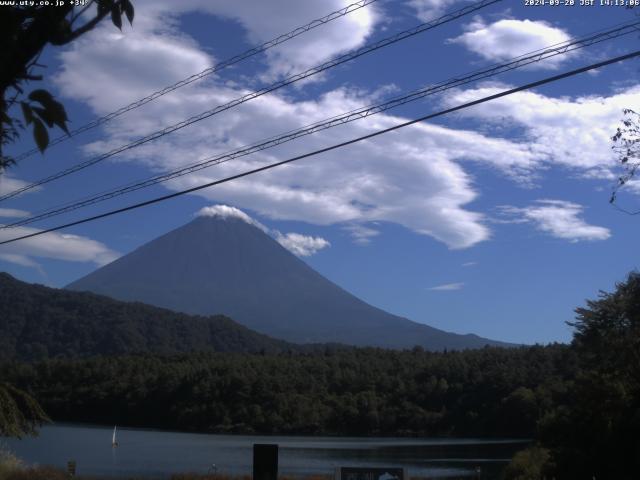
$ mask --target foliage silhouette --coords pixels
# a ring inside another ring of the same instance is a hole
[[[14,159],[4,153],[5,147],[19,139],[20,131],[32,124],[34,139],[40,151],[44,152],[49,143],[48,128],[58,127],[68,133],[67,125],[68,119],[63,105],[59,102],[45,89],[36,89],[25,98],[26,83],[42,80],[43,76],[35,74],[35,70],[42,66],[37,62],[46,45],[61,46],[66,45],[95,28],[105,17],[110,16],[113,24],[121,30],[123,14],[132,25],[134,14],[134,8],[130,0],[92,0],[81,8],[74,5],[78,2],[63,2],[59,5],[24,5],[4,6],[0,18],[0,43],[3,47],[0,51],[0,126],[0,173],[7,167],[15,163]],[[84,15],[93,4],[97,5],[95,14],[86,20]],[[15,115],[14,108],[19,106],[22,112],[22,120]]]

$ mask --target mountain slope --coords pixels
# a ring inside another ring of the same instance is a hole
[[[138,303],[127,303],[90,293],[79,293],[20,282],[6,273],[0,273],[0,360],[31,360],[49,357],[84,357],[98,354],[107,355],[130,353],[160,353],[167,354],[196,351],[274,352],[288,350],[291,346],[285,342],[254,332],[224,316],[201,317],[188,315]]]
[[[69,285],[69,289],[90,291],[123,300],[136,300],[177,311],[203,315],[223,313],[250,328],[277,338],[299,343],[336,342],[362,346],[367,345],[394,348],[408,348],[418,345],[433,350],[471,348],[501,344],[473,335],[459,335],[446,332],[393,315],[367,304],[326,279],[255,226],[235,217],[198,217],[193,221],[146,244],[129,254]]]

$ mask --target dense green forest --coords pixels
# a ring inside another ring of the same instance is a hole
[[[140,303],[116,301],[100,295],[55,289],[20,282],[6,273],[0,273],[0,360],[11,360],[16,359],[30,361],[53,357],[85,357],[98,354],[105,355],[116,355],[128,353],[148,353],[169,354],[196,351],[274,352],[297,348],[291,344],[255,332],[222,315],[207,317],[185,315]]]
[[[490,348],[460,352],[430,353],[418,348],[403,352],[377,349],[327,350],[323,353],[264,355],[236,354],[194,354],[176,357],[144,356],[105,357],[82,360],[50,360],[32,364],[5,364],[0,369],[0,375],[17,386],[30,390],[54,419],[216,432],[303,433],[365,435],[375,434],[390,435],[511,435],[529,437],[533,435],[536,421],[543,411],[566,394],[566,384],[576,373],[575,354],[564,345],[515,349]]]

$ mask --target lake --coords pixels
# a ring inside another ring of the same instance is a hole
[[[279,473],[285,475],[331,474],[337,466],[397,466],[406,467],[410,476],[441,478],[473,476],[476,467],[482,468],[482,479],[495,478],[516,451],[524,447],[526,442],[515,440],[505,440],[462,438],[365,438],[343,437],[220,435],[199,434],[140,429],[118,428],[118,448],[111,447],[112,427],[58,424],[43,427],[38,438],[4,439],[5,445],[28,464],[53,465],[65,468],[67,461],[72,459],[77,462],[77,474],[122,477],[132,475],[150,477],[165,477],[174,472],[191,472],[206,473],[212,464],[216,465],[218,473],[238,474],[250,474],[252,467],[252,449],[254,443],[274,443],[279,445]]]

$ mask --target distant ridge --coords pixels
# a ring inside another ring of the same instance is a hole
[[[297,348],[297,346],[256,333],[224,316],[201,317],[188,315],[138,303],[127,303],[90,293],[80,293],[21,282],[6,273],[0,272],[0,360],[23,360],[30,361],[53,357],[77,358],[98,355],[112,355],[138,353],[172,354],[191,352],[279,352]]]
[[[292,342],[303,343],[335,342],[360,346],[375,346],[389,348],[410,348],[416,345],[432,350],[478,348],[486,345],[510,346],[504,343],[483,338],[473,334],[461,335],[447,332],[388,313],[364,302],[325,278],[284,248],[258,227],[244,219],[232,216],[202,216],[162,236],[71,284],[67,288],[79,291],[90,291],[122,300],[139,301],[181,312],[204,315],[223,313],[253,330]]]

